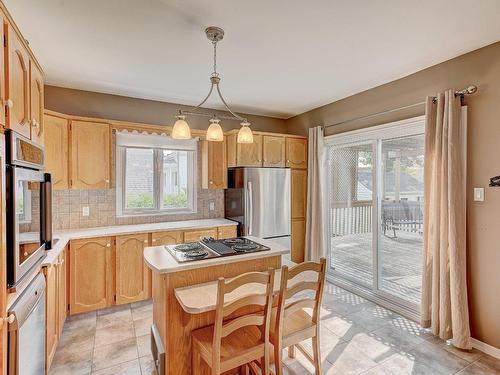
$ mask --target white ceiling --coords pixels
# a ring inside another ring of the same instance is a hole
[[[48,84],[94,91],[193,105],[198,103],[207,93],[211,70],[212,48],[204,33],[204,27],[211,25],[223,27],[227,33],[218,50],[218,68],[222,76],[221,88],[229,103],[238,111],[286,118],[396,79],[478,48],[500,40],[500,0],[428,0],[412,1],[390,0],[317,0],[313,1],[287,0],[3,0],[26,37],[45,71]],[[207,106],[217,108],[220,102],[213,100]]]

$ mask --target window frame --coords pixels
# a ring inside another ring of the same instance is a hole
[[[197,212],[197,162],[198,150],[186,150],[164,147],[143,147],[128,145],[121,145],[116,147],[116,179],[117,183],[116,190],[116,216],[120,217],[160,215],[192,214]],[[126,149],[153,149],[153,199],[154,207],[150,208],[126,208],[126,176],[127,154]],[[188,198],[187,207],[175,208],[166,208],[162,206],[164,185],[162,183],[164,173],[163,166],[163,153],[165,150],[183,152],[187,152],[187,192]]]

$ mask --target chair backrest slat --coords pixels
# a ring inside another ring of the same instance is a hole
[[[271,269],[266,272],[250,272],[228,280],[219,277],[218,283],[217,298],[214,329],[212,359],[213,363],[220,362],[220,351],[222,338],[227,336],[239,329],[249,326],[259,326],[263,335],[263,340],[267,346],[269,343],[269,328],[271,316],[271,310],[273,298],[274,274],[275,270]],[[259,312],[252,311],[240,316],[226,322],[226,318],[238,310],[250,306],[259,306],[263,307],[263,311]],[[243,296],[232,300],[231,302],[225,303],[225,297],[231,293],[236,293],[236,289],[241,288],[243,291]],[[254,293],[248,294],[249,289],[255,289]]]
[[[284,319],[298,311],[304,308],[309,308],[314,309],[314,308],[316,304],[316,299],[306,298],[304,299],[298,300],[291,303],[286,306],[284,310],[284,316],[283,314]]]
[[[301,281],[294,284],[289,288],[285,291],[285,298],[287,299],[291,298],[296,294],[303,291],[307,290],[311,290],[315,291],[316,290],[318,286],[318,282],[316,281]]]

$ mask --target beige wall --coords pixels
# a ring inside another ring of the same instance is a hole
[[[313,110],[287,120],[288,131],[292,133],[304,134],[310,126],[331,124],[356,117],[423,101],[427,95],[433,95],[448,88],[461,89],[470,84],[478,85],[478,93],[465,99],[465,103],[468,107],[468,176],[467,180],[468,208],[468,288],[472,336],[484,342],[500,349],[500,188],[488,188],[489,177],[500,175],[500,42],[491,45],[453,59],[406,77]],[[390,114],[367,121],[362,121],[329,128],[325,134],[332,134],[423,114],[424,107]],[[486,202],[473,202],[473,187],[485,187]]]
[[[45,108],[59,112],[72,115],[101,118],[159,125],[172,125],[175,121],[175,116],[180,108],[189,109],[190,107],[182,106],[175,104],[93,92],[58,87],[45,85]],[[245,115],[252,124],[252,129],[263,131],[286,132],[285,120],[261,116]],[[188,121],[192,129],[208,129],[208,118],[189,116]],[[221,125],[224,130],[237,129],[241,124],[237,121],[222,120]],[[202,109],[206,113],[221,112]]]

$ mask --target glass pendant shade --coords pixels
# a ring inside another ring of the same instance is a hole
[[[217,119],[210,119],[210,125],[208,129],[207,128],[206,139],[209,141],[215,141],[219,142],[223,141],[223,132],[221,127],[219,123],[221,121]]]
[[[191,139],[191,131],[188,124],[185,120],[185,116],[179,115],[173,127],[171,137],[175,139],[179,139],[183,140],[187,139]]]
[[[245,143],[249,144],[253,143],[253,135],[252,131],[249,126],[251,124],[245,121],[241,123],[241,127],[238,133],[237,139],[237,143]]]

